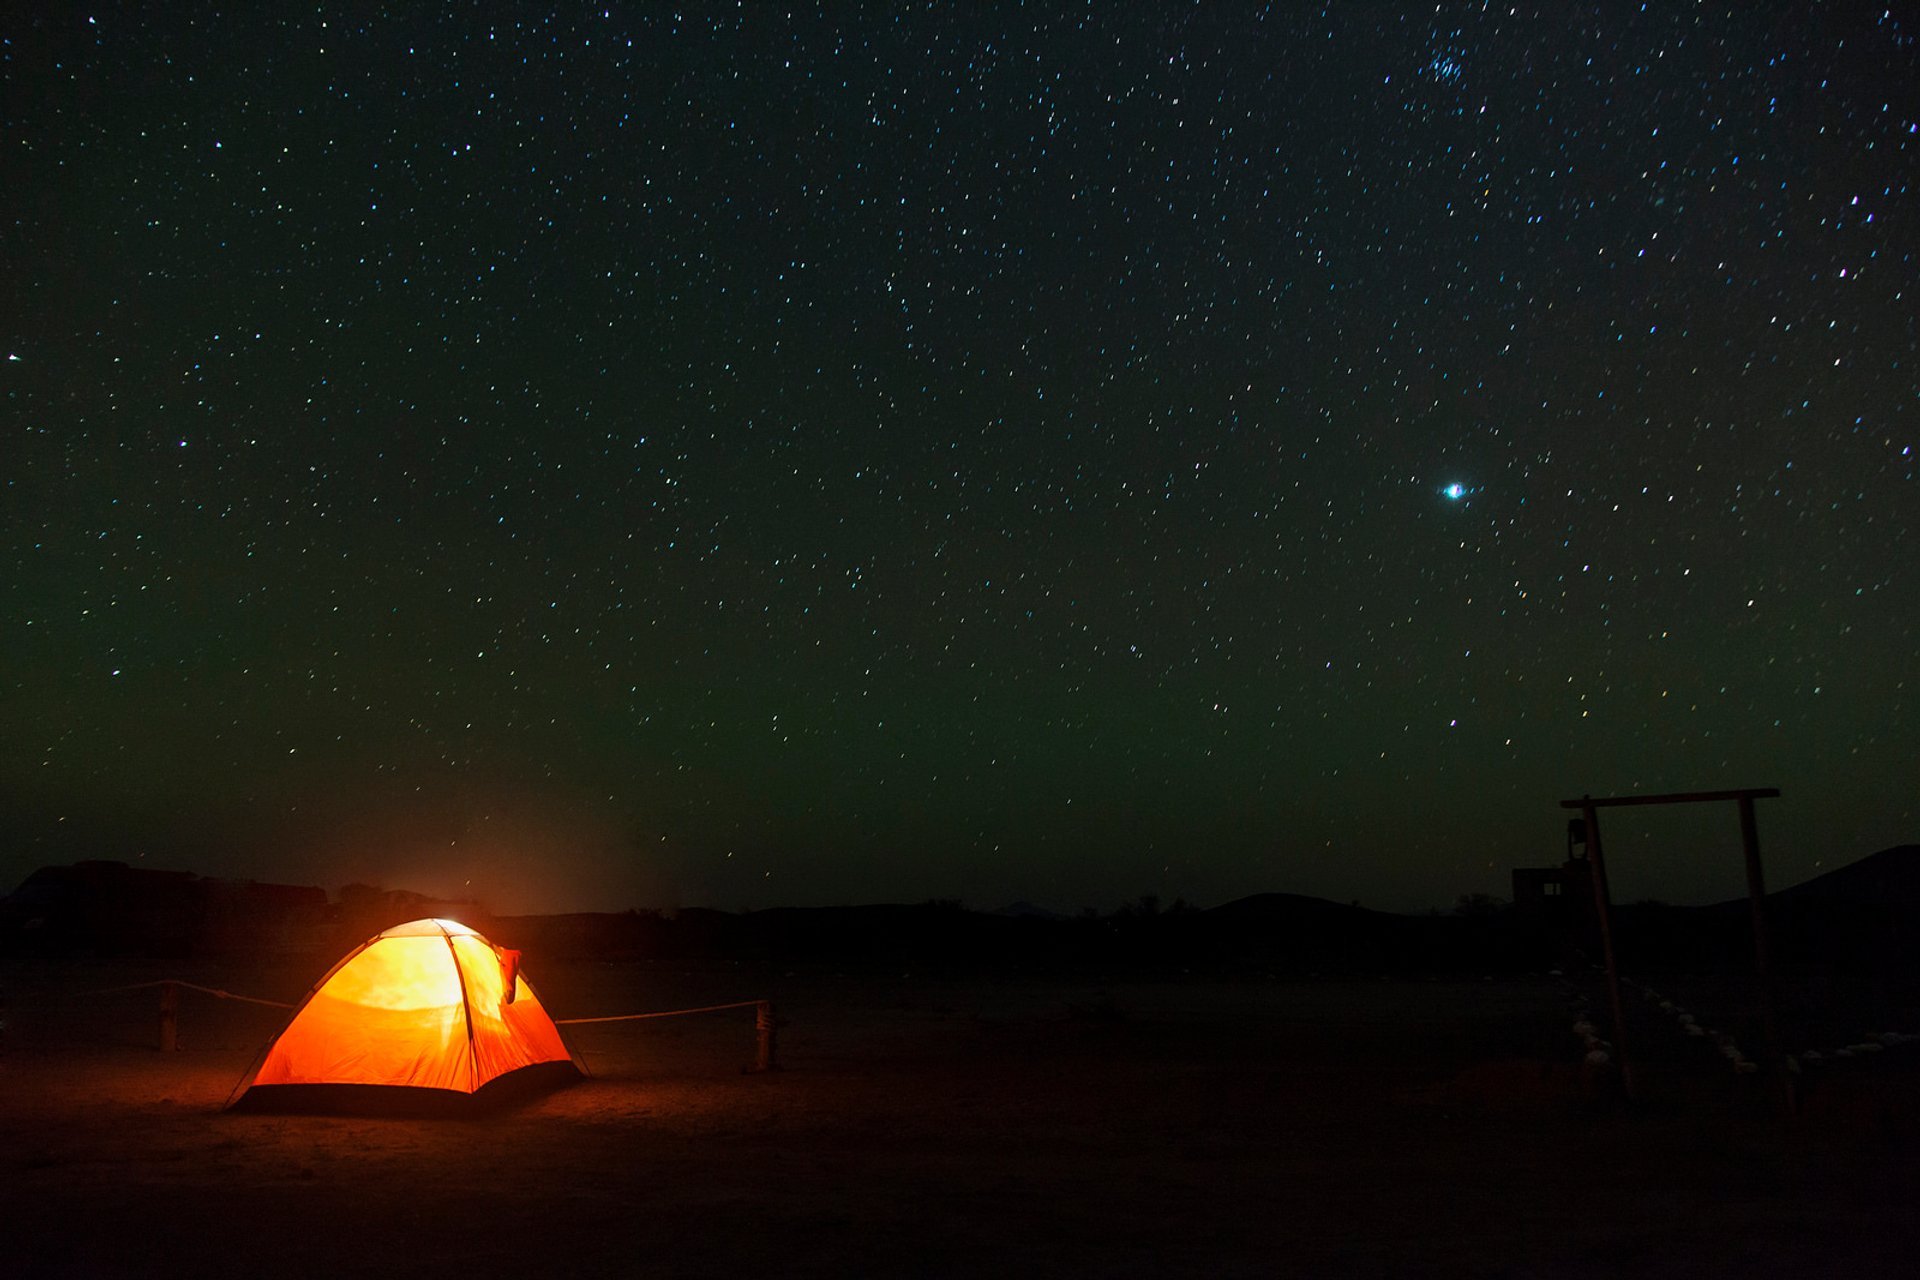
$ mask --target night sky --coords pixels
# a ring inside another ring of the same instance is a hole
[[[1916,191],[1920,162],[1920,28],[1872,7],[1777,5],[1201,5],[454,6],[437,18],[360,6],[166,3],[1,18],[0,880],[86,855],[305,884],[373,880],[528,910],[926,900],[1109,907],[1146,893],[1205,904],[1276,889],[1407,910],[1506,889],[1508,867],[1559,861],[1567,795],[1777,784],[1759,815],[1770,877],[1784,885],[1920,834]],[[1696,900],[1740,893],[1737,825],[1729,808],[1607,817],[1618,896]]]

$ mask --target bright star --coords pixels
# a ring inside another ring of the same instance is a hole
[[[1469,492],[1463,484],[1456,482],[1447,485],[1441,490],[1442,494],[1450,500],[1457,501],[1463,498]]]

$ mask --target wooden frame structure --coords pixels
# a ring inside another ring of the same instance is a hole
[[[1621,1066],[1622,1085],[1629,1099],[1637,1096],[1635,1072],[1629,1049],[1611,915],[1611,906],[1597,812],[1600,808],[1733,801],[1738,806],[1751,916],[1767,1068],[1775,1077],[1785,1105],[1791,1110],[1794,1099],[1791,1076],[1786,1063],[1777,1011],[1777,990],[1771,966],[1766,919],[1764,878],[1759,851],[1754,801],[1781,795],[1777,787],[1594,798],[1590,796],[1560,801],[1562,809],[1580,810],[1593,883],[1594,910],[1601,938],[1614,1031],[1614,1047]]]

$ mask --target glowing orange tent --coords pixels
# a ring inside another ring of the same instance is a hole
[[[354,1095],[395,1094],[398,1101],[465,1100],[512,1075],[578,1075],[578,1067],[553,1021],[518,970],[518,953],[497,948],[474,930],[450,919],[415,920],[383,931],[343,958],[309,993],[263,1058],[240,1102],[253,1106],[330,1104]]]

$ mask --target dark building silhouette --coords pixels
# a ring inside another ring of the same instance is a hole
[[[1566,858],[1560,866],[1512,868],[1512,899],[1517,913],[1539,931],[1553,938],[1564,952],[1593,949],[1597,927],[1592,892],[1592,869],[1586,855],[1585,830],[1579,818],[1569,822]]]

